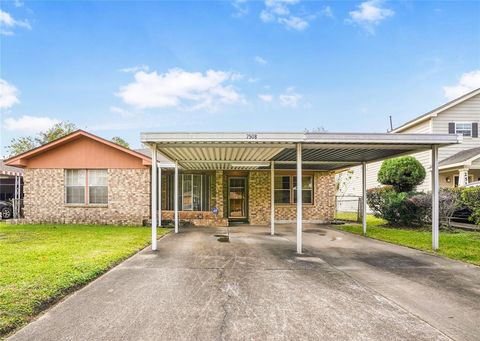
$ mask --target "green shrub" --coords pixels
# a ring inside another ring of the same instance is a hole
[[[413,227],[422,225],[420,221],[417,218],[417,213],[415,205],[408,200],[407,200],[411,195],[410,193],[402,192],[396,192],[392,186],[386,186],[379,188],[374,188],[367,191],[367,203],[374,213],[375,216],[387,220],[390,225],[397,226],[408,226]]]
[[[386,160],[384,160],[378,173],[378,182],[385,185],[390,185],[394,187],[395,191],[399,193],[404,192],[411,192],[420,184],[424,181],[426,174],[425,170],[421,163],[416,158],[409,156]]]
[[[415,211],[415,215],[414,219],[419,227],[424,225],[431,224],[432,208],[432,200],[431,193],[416,193],[408,198],[408,205],[412,206]]]
[[[442,188],[439,192],[439,214],[441,227],[450,228],[450,220],[456,210],[460,209],[463,205],[461,198],[461,189],[457,188],[450,189],[448,188]],[[415,220],[419,225],[431,224],[432,206],[432,196],[430,192],[426,193],[417,193],[408,198],[409,204],[413,206],[412,210],[414,210],[416,215]]]
[[[461,195],[462,202],[472,211],[471,220],[476,224],[480,225],[480,187],[470,187],[468,188],[463,188]]]

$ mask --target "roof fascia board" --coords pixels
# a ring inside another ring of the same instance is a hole
[[[230,147],[239,143],[246,146],[270,147],[264,143],[272,143],[271,147],[281,147],[276,144],[288,143],[287,144],[295,143],[302,143],[306,147],[308,143],[315,144],[323,143],[328,144],[339,144],[339,142],[347,145],[352,144],[426,144],[434,145],[451,144],[462,142],[462,136],[446,134],[399,134],[377,133],[372,134],[356,133],[256,133],[256,138],[251,138],[249,133],[141,133],[141,139],[143,143],[157,143],[157,147],[163,148],[174,147],[178,147],[184,145],[193,147],[195,145],[199,147],[206,146],[225,145]]]

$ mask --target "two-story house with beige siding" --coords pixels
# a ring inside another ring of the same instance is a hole
[[[478,126],[480,122],[480,88],[479,88],[414,119],[393,130],[392,133],[401,134],[411,133],[434,134],[463,134],[463,143],[443,148],[439,150],[440,187],[451,187],[464,186],[469,183],[480,181],[480,139],[478,133]],[[347,173],[337,174],[337,180],[340,184],[337,194],[341,202],[341,197],[357,196],[361,195],[361,167],[354,167]],[[425,181],[417,189],[428,192],[431,188],[431,151],[413,154],[425,167],[427,175]],[[367,164],[367,188],[382,186],[377,181],[377,175],[381,166],[381,162]]]

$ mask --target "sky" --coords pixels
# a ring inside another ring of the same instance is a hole
[[[81,128],[108,139],[116,135],[124,138],[135,148],[140,147],[140,131],[289,131],[322,130],[334,132],[385,132],[389,127],[389,114],[397,126],[450,100],[480,86],[480,1],[302,1],[298,0],[236,1],[16,1],[0,1],[0,67],[1,155],[6,155],[5,148],[13,138],[34,135],[60,121],[69,121]]]

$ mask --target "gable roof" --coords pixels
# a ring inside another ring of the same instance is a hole
[[[440,113],[467,100],[479,94],[480,94],[480,87],[464,95],[457,98],[434,109],[414,119],[407,122],[391,131],[393,133],[398,133],[417,124],[436,116]]]
[[[82,130],[77,130],[71,133],[53,141],[28,151],[4,160],[5,165],[19,167],[25,167],[27,159],[31,158],[40,154],[68,143],[82,137],[85,137],[108,146],[125,153],[138,158],[141,159],[143,164],[147,165],[151,164],[151,159],[149,156],[119,145],[95,135]]]
[[[476,148],[472,148],[461,151],[441,161],[439,164],[440,167],[452,166],[463,163],[470,162],[478,158],[480,158],[480,147],[474,147]]]

